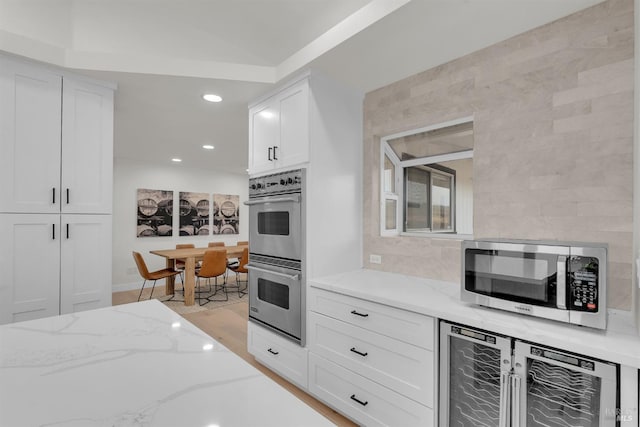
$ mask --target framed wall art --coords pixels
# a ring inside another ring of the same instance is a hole
[[[213,234],[239,234],[239,195],[235,195],[213,194]]]
[[[148,237],[173,236],[173,191],[163,190],[137,189],[137,237]]]
[[[179,230],[180,236],[209,235],[210,233],[209,221],[210,211],[210,193],[179,192]]]

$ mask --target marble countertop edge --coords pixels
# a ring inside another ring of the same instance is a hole
[[[458,283],[449,282],[375,270],[361,269],[328,276],[310,279],[310,286],[374,302],[503,335],[568,351],[579,354],[640,369],[640,340],[630,312],[608,309],[608,325],[605,331],[524,315],[462,302]]]

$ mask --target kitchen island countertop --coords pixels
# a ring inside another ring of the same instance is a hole
[[[460,297],[460,284],[394,273],[365,269],[361,269],[309,280],[310,286],[422,314],[553,347],[633,367],[640,368],[640,340],[630,312],[615,310],[608,310],[608,323],[606,331],[523,315],[461,302]]]
[[[219,343],[156,300],[142,302],[0,326],[0,425],[9,427],[34,426],[192,426],[196,427],[255,426],[330,426],[331,422]]]

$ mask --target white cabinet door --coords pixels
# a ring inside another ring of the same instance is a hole
[[[310,351],[309,356],[309,389],[310,393],[356,422],[361,425],[370,426],[434,427],[436,418],[433,410],[393,391],[379,384],[340,366]]]
[[[2,276],[0,283],[0,324],[16,322],[57,315],[59,314],[60,245],[60,214],[0,214],[0,269]]]
[[[60,309],[63,314],[110,306],[111,302],[112,274],[111,264],[112,252],[112,215],[62,215],[61,227],[61,249]]]
[[[253,174],[270,171],[275,168],[282,169],[309,161],[309,117],[310,111],[309,102],[309,79],[304,79],[274,95],[267,100],[251,108],[249,112],[249,173]]]
[[[101,86],[65,78],[63,86],[62,141],[62,213],[112,213],[113,152],[113,90]]]
[[[274,166],[273,150],[279,143],[280,134],[279,129],[279,114],[278,105],[273,98],[265,102],[250,109],[249,120],[249,173],[258,173],[271,170]]]
[[[276,167],[287,167],[306,162],[309,160],[309,86],[308,81],[306,79],[285,90],[278,96],[278,100],[280,115],[280,140],[275,150]]]
[[[254,356],[260,363],[268,367],[299,387],[306,391],[308,382],[307,374],[308,370],[308,363],[307,359],[308,353],[307,349],[296,344],[266,329],[261,327],[250,321],[247,330],[247,346],[248,352]]]
[[[52,213],[60,211],[60,156],[61,114],[61,77],[45,70],[17,62],[0,56],[0,152],[0,212],[7,213],[29,212],[36,213]]]

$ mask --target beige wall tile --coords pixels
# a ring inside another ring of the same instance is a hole
[[[380,138],[398,132],[468,116],[474,116],[474,238],[511,238],[603,242],[609,245],[609,306],[629,310],[632,263],[632,180],[634,49],[633,42],[633,0],[610,0],[590,8],[440,66],[420,73],[367,94],[364,101],[364,267],[456,282],[460,280],[460,240],[420,237],[380,237],[379,184]],[[382,265],[368,264],[369,253],[382,254]]]

